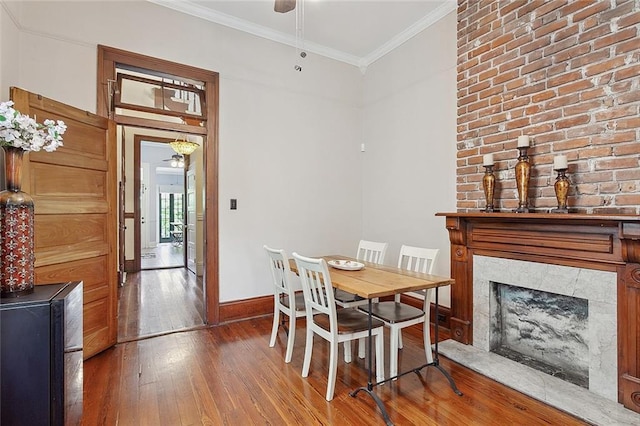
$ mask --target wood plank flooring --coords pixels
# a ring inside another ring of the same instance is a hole
[[[191,329],[203,325],[203,303],[202,280],[184,268],[150,270],[127,274],[127,279],[125,285],[119,289],[118,323],[118,342],[123,342],[179,330]]]
[[[348,395],[351,390],[367,382],[365,361],[357,358],[357,345],[353,345],[353,363],[343,363],[341,346],[335,395],[332,402],[325,401],[328,359],[328,346],[324,340],[316,338],[309,378],[301,378],[301,371],[304,352],[304,321],[299,321],[292,363],[283,363],[287,336],[281,331],[274,349],[268,346],[272,317],[265,317],[213,327],[171,334],[121,344],[84,362],[84,425],[384,425],[379,410],[371,397],[362,392],[355,398]],[[394,425],[582,425],[586,423],[510,389],[442,357],[441,364],[452,376],[464,396],[457,397],[440,371],[430,368],[420,375],[410,374],[395,382],[373,388],[384,402]],[[420,327],[415,327],[404,334],[405,347],[400,354],[400,370],[424,362]],[[388,337],[385,347],[388,352]]]

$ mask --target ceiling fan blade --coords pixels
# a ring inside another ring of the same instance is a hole
[[[275,0],[274,9],[277,12],[281,13],[285,13],[295,9],[296,5],[296,0]]]

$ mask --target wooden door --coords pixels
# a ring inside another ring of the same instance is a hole
[[[186,222],[185,220],[186,225],[183,233],[184,237],[184,247],[186,251],[187,267],[190,271],[197,275],[197,240],[196,236],[197,230],[196,192],[196,175],[195,168],[191,168],[187,171],[186,178]]]
[[[105,118],[17,88],[11,88],[11,97],[17,110],[36,118],[40,122],[47,118],[65,121],[68,127],[63,137],[64,146],[53,152],[32,152],[26,155],[23,167],[23,190],[33,197],[35,205],[35,285],[71,281],[83,281],[84,293],[83,319],[84,335],[84,357],[88,358],[115,344],[117,339],[116,305],[117,301],[117,213],[118,207],[115,123]]]

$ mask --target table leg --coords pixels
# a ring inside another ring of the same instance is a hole
[[[372,299],[368,299],[368,342],[367,346],[368,356],[368,382],[366,387],[360,387],[349,393],[351,397],[356,397],[360,391],[364,391],[373,398],[380,410],[387,426],[393,426],[393,423],[390,419],[383,402],[380,399],[373,391],[374,384],[372,380],[372,307]]]
[[[424,366],[420,368],[415,370],[418,375],[420,370],[425,367],[433,366],[441,372],[449,382],[451,387],[456,394],[460,396],[464,395],[459,391],[453,379],[450,375],[439,363],[439,354],[438,350],[439,338],[439,297],[438,286],[435,289],[435,332],[434,336],[435,342],[434,346],[433,363]]]

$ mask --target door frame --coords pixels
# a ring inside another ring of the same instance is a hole
[[[219,295],[219,247],[218,230],[219,216],[218,207],[219,193],[218,182],[219,144],[218,140],[219,124],[219,74],[215,72],[101,45],[98,45],[97,89],[97,114],[114,120],[117,124],[136,127],[161,129],[186,133],[194,133],[203,136],[203,171],[205,200],[203,208],[204,218],[203,277],[204,315],[206,324],[218,324],[220,320]],[[112,107],[112,84],[116,79],[116,65],[126,65],[165,73],[172,75],[204,82],[205,86],[206,113],[204,127],[193,125],[165,122],[116,114]]]

